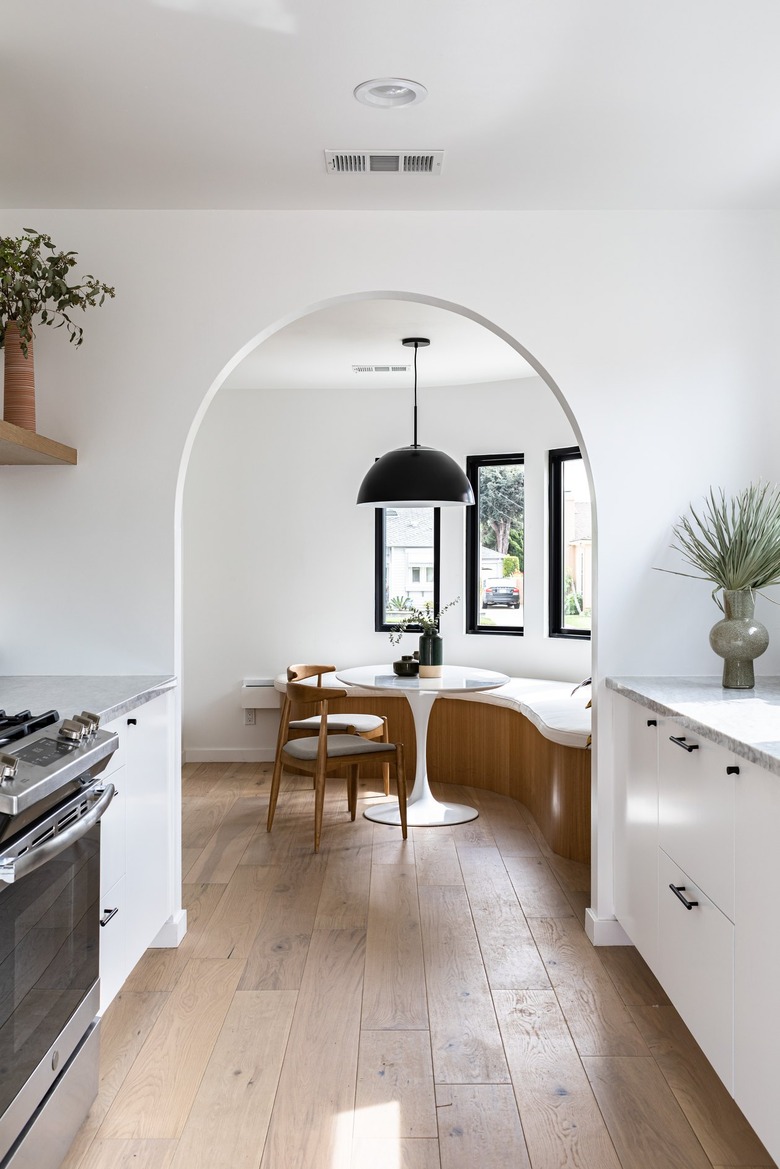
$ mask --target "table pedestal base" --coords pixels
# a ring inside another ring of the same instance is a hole
[[[437,801],[429,792],[421,798],[407,804],[407,825],[412,827],[435,826],[466,823],[478,817],[479,813],[477,809],[466,805]],[[393,825],[401,825],[399,806],[395,802],[391,805],[375,805],[364,812],[364,817],[375,822]]]

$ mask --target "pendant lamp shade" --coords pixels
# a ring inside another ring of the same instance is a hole
[[[448,455],[436,449],[422,446],[417,442],[417,348],[430,344],[426,338],[409,338],[402,341],[405,346],[414,346],[414,441],[411,446],[395,449],[378,458],[363,479],[358,493],[357,504],[376,507],[432,507],[469,506],[475,503],[472,487],[462,468]]]

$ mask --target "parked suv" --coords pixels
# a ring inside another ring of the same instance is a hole
[[[486,587],[484,594],[483,607],[506,606],[518,609],[520,605],[520,595],[519,588],[515,585],[503,583]]]

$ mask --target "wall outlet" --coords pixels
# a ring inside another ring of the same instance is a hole
[[[244,726],[251,726],[255,725],[256,719],[254,708],[244,708]]]

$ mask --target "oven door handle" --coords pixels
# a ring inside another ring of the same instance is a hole
[[[95,802],[91,809],[75,823],[52,838],[42,843],[19,858],[0,858],[0,880],[9,883],[19,880],[55,857],[87,834],[100,819],[109,806],[115,794],[115,786],[110,783],[94,789]]]

